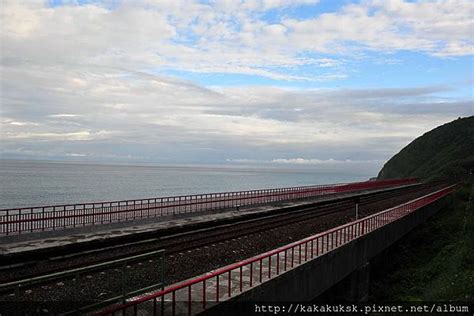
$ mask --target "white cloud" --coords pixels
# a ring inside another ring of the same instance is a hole
[[[75,68],[70,72],[49,68],[47,75],[39,70],[27,70],[24,76],[17,76],[25,67],[3,67],[2,85],[4,89],[2,111],[7,118],[0,122],[3,155],[24,152],[44,152],[53,147],[56,154],[88,153],[88,157],[126,156],[131,151],[134,157],[153,157],[157,155],[169,161],[180,159],[201,159],[212,162],[226,161],[229,157],[242,157],[249,160],[263,160],[284,159],[298,163],[297,158],[289,158],[281,152],[292,152],[299,157],[309,157],[311,165],[331,159],[345,161],[384,160],[413,138],[446,121],[472,112],[472,102],[451,101],[436,97],[436,93],[449,91],[450,87],[440,86],[388,89],[335,90],[331,89],[293,89],[273,87],[231,87],[207,88],[185,81],[135,72],[131,73],[109,70],[106,76],[100,76],[101,69],[87,68],[80,78],[89,83],[78,88],[70,85],[71,81],[83,67]],[[33,122],[36,125],[14,124],[10,122]],[[34,89],[34,95],[24,93]]]
[[[15,140],[20,139],[27,139],[50,141],[79,141],[96,140],[101,139],[111,134],[111,132],[102,130],[96,132],[92,132],[87,130],[81,130],[76,132],[64,133],[42,132],[9,132],[3,133],[2,138],[7,141],[13,139]]]
[[[331,165],[338,164],[348,164],[371,163],[379,163],[384,162],[379,160],[353,160],[349,159],[341,160],[331,158],[324,160],[312,158],[311,159],[299,158],[277,158],[270,161],[272,163],[283,164],[287,164],[318,165],[333,164]]]
[[[76,153],[66,153],[66,156],[73,157],[86,157],[87,155],[88,154]]]
[[[99,5],[70,5],[51,8],[40,2],[2,2],[0,36],[0,97],[2,118],[0,125],[1,155],[87,155],[75,157],[138,157],[163,161],[186,160],[220,162],[237,157],[251,161],[271,161],[275,163],[330,164],[332,160],[347,162],[386,159],[415,136],[456,117],[472,114],[472,100],[442,99],[435,94],[449,91],[450,87],[436,85],[424,87],[389,89],[288,89],[276,87],[206,87],[187,81],[156,74],[168,69],[204,73],[226,73],[256,75],[282,81],[327,81],[347,78],[344,58],[316,57],[322,52],[336,52],[350,55],[364,49],[381,51],[410,50],[440,56],[469,54],[472,44],[471,36],[472,21],[465,1],[413,3],[369,1],[347,6],[340,11],[302,19],[283,17],[277,21],[268,22],[264,18],[266,11],[315,1],[217,1],[211,5],[187,1],[146,1],[121,3],[114,9]],[[315,72],[297,71],[304,66],[315,67]],[[296,159],[283,154],[292,151]]]
[[[330,52],[342,51],[349,52],[354,49],[367,49],[384,51],[403,50],[419,51],[438,56],[461,55],[468,55],[473,53],[472,49],[473,45],[472,32],[474,25],[472,17],[472,3],[468,1],[446,1],[436,2],[430,1],[414,3],[395,0],[393,1],[368,1],[357,4],[348,5],[340,12],[324,14],[314,18],[305,20],[287,19],[281,22],[289,29],[288,39],[300,49],[317,51]]]
[[[304,19],[284,17],[276,22],[267,22],[261,13],[271,9],[318,2],[314,1],[219,1],[209,4],[181,1],[124,2],[112,9],[98,5],[70,5],[51,8],[40,2],[6,2],[2,4],[0,37],[2,44],[2,62],[8,64],[26,63],[30,66],[44,67],[50,65],[101,67],[132,69],[168,68],[193,72],[251,74],[279,80],[336,80],[346,78],[347,74],[340,71],[341,62],[330,58],[308,58],[305,54],[333,53],[346,54],[363,49],[387,51],[400,50],[412,50],[439,56],[451,56],[472,54],[472,5],[469,0],[411,3],[399,1],[369,1],[344,6],[339,12],[322,14]],[[316,65],[330,72],[290,74],[280,68],[289,69],[305,65]],[[69,79],[72,86],[81,86],[89,83],[78,75]]]
[[[80,116],[76,114],[65,114],[59,113],[61,114],[55,114],[49,115],[49,117],[54,118],[72,118]]]

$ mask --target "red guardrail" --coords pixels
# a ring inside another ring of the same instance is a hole
[[[162,314],[186,314],[190,315],[203,310],[211,303],[225,300],[278,275],[296,266],[328,252],[357,238],[370,233],[379,228],[397,220],[404,216],[445,196],[454,190],[455,185],[452,185],[414,200],[329,230],[248,259],[219,269],[207,274],[167,288],[160,291],[98,313],[98,315],[114,315],[119,312],[123,315],[151,314],[155,315]],[[178,307],[175,302],[186,302]],[[199,305],[191,303],[197,301]]]
[[[136,200],[105,202],[96,202],[76,204],[32,207],[0,210],[0,235],[19,234],[31,232],[62,229],[133,220],[185,213],[205,211],[230,208],[238,206],[252,205],[289,200],[309,198],[322,195],[388,187],[392,186],[412,184],[417,183],[417,179],[410,178],[408,179],[400,179],[337,184],[294,187],[245,191],[228,192],[154,198]]]

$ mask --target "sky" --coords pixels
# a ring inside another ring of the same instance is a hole
[[[474,4],[467,0],[426,1],[374,0],[348,1],[319,0],[251,0],[193,1],[189,0],[87,1],[16,1],[0,0],[0,158],[109,162],[113,163],[190,164],[241,166],[245,165],[328,170],[350,170],[376,174],[383,164],[412,140],[435,127],[460,117],[474,115],[473,73]]]

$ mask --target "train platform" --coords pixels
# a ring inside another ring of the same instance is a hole
[[[127,242],[148,241],[152,239],[158,239],[162,236],[182,233],[193,230],[202,229],[216,225],[230,224],[239,220],[256,218],[262,216],[295,210],[310,205],[316,206],[341,201],[361,198],[361,197],[418,185],[411,183],[396,186],[352,192],[332,194],[296,200],[274,202],[266,204],[241,206],[237,205],[229,208],[210,211],[192,212],[145,219],[87,226],[40,232],[28,233],[20,235],[2,236],[0,240],[0,256],[9,257],[17,255],[26,256],[37,253],[48,252],[63,249],[73,245],[76,247],[80,245],[87,249],[90,244],[105,246],[115,242],[123,244]]]
[[[246,302],[250,300],[264,302],[289,299],[289,301],[309,301],[345,278],[351,273],[367,267],[367,262],[439,210],[432,204],[454,191],[455,185],[448,185],[440,189],[360,219],[346,223],[237,262],[215,269],[167,286],[164,289],[133,297],[123,304],[115,304],[96,313],[101,316],[133,313],[137,315],[154,313],[161,310],[161,314],[186,315],[221,315],[225,313],[234,315],[237,305],[231,306],[232,311],[227,307],[218,304],[231,300],[234,305],[237,301]],[[356,277],[355,282],[360,283],[362,278]]]

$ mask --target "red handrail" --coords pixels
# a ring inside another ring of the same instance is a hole
[[[27,232],[61,229],[65,228],[133,220],[175,214],[229,208],[238,205],[250,205],[313,197],[314,196],[386,187],[390,186],[405,185],[417,183],[417,179],[402,179],[323,185],[244,191],[214,193],[195,195],[177,196],[137,200],[60,205],[0,210],[0,235],[19,234]]]
[[[172,302],[174,307],[176,299],[176,292],[183,289],[187,289],[191,294],[191,286],[198,284],[203,283],[203,292],[202,296],[204,309],[207,301],[205,288],[206,280],[208,280],[229,274],[238,268],[240,272],[239,288],[241,293],[243,288],[242,268],[250,265],[250,287],[252,287],[252,275],[253,269],[252,264],[256,263],[260,263],[260,277],[262,274],[262,267],[264,259],[268,259],[268,279],[272,277],[271,262],[271,258],[276,255],[277,269],[277,276],[279,272],[280,255],[285,254],[285,262],[284,271],[286,271],[287,255],[288,250],[292,250],[292,257],[291,262],[293,267],[294,257],[294,251],[298,246],[299,250],[299,264],[302,264],[302,245],[305,249],[304,262],[308,261],[308,252],[309,244],[311,244],[311,259],[314,258],[314,244],[316,241],[316,256],[330,251],[342,245],[369,233],[425,206],[432,203],[450,193],[454,190],[455,184],[394,207],[346,224],[331,229],[247,259],[213,271],[209,273],[183,282],[169,287],[163,290],[137,299],[122,305],[116,306],[98,313],[97,315],[112,315],[119,311],[125,312],[129,307],[134,307],[134,315],[136,313],[138,305],[152,300],[156,303],[157,298],[163,298],[168,294],[172,294]],[[219,298],[219,288],[217,285],[216,290],[216,302]],[[231,293],[231,279],[229,276],[229,281],[228,292]],[[189,302],[188,306],[190,309],[191,295],[189,293]]]

